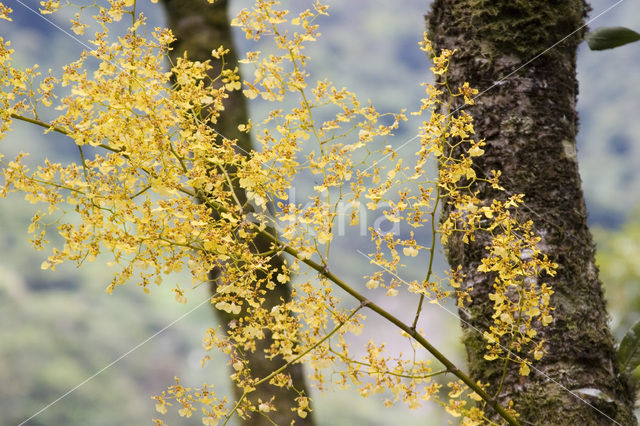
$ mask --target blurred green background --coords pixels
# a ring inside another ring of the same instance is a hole
[[[163,391],[177,375],[187,387],[213,382],[219,394],[229,394],[226,360],[216,357],[202,369],[199,362],[204,353],[200,344],[204,331],[215,324],[209,306],[197,306],[208,296],[204,286],[188,291],[188,305],[175,303],[170,285],[176,281],[189,288],[190,277],[178,274],[147,296],[135,285],[119,287],[110,297],[104,291],[110,280],[110,270],[99,260],[82,268],[60,267],[54,272],[39,270],[47,252],[34,252],[27,240],[27,228],[35,207],[15,195],[0,202],[0,424],[16,426],[88,378],[92,379],[26,423],[30,425],[148,425],[157,414],[150,396]],[[637,207],[640,196],[640,90],[640,42],[609,51],[590,52],[583,43],[579,55],[579,107],[581,123],[578,150],[585,193],[598,248],[598,256],[615,332],[619,337],[640,315],[640,212]],[[330,16],[320,20],[322,36],[310,50],[312,78],[327,78],[356,92],[363,99],[370,99],[380,112],[417,108],[422,91],[419,83],[430,78],[429,64],[416,45],[422,37],[428,2],[415,0],[332,0]],[[0,36],[12,40],[17,65],[27,66],[36,63],[55,72],[80,54],[82,45],[16,1],[4,0],[4,4],[14,9],[13,22],[1,21]],[[412,412],[401,404],[385,409],[381,398],[362,399],[355,392],[337,391],[314,395],[315,413],[319,425],[445,425],[449,420],[434,405]],[[0,151],[8,157],[20,151],[39,153],[35,158],[69,158],[76,153],[54,135],[42,135],[41,129],[15,122],[13,132],[0,143]],[[464,362],[456,316],[430,304],[421,324],[429,338],[459,363]],[[370,264],[356,251],[367,239],[342,236],[334,254],[336,273],[359,285]],[[639,31],[640,2],[623,2],[590,25],[625,25]],[[407,350],[396,331],[371,323],[377,332],[358,336],[355,345],[375,336],[378,341],[388,341],[394,351]],[[151,28],[164,22],[161,6],[139,0]],[[391,311],[401,313],[416,302],[409,296],[381,300]],[[403,126],[389,142],[398,147],[416,133],[416,123]],[[172,410],[162,418],[170,424],[201,425],[198,415],[190,419],[178,418]],[[612,4],[609,0],[592,1],[593,18]],[[68,29],[69,14],[48,15],[55,24]],[[254,102],[251,113],[259,117],[269,105]],[[249,0],[231,0],[234,11],[249,5]],[[254,49],[240,35],[237,49]],[[121,357],[120,361],[91,378],[94,374]],[[306,7],[311,1],[298,1],[295,8]],[[301,194],[310,182],[298,182]],[[26,5],[37,8],[39,1],[25,1]],[[165,328],[137,349],[130,350]]]

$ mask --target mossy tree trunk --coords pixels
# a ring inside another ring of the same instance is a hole
[[[637,423],[633,414],[633,391],[624,377],[619,373],[602,290],[594,257],[594,248],[587,224],[587,215],[576,158],[577,112],[576,50],[584,31],[581,27],[589,7],[581,0],[435,0],[427,20],[428,32],[436,49],[458,49],[450,65],[447,80],[453,90],[466,81],[483,93],[467,111],[475,118],[476,134],[486,140],[485,155],[476,160],[478,177],[490,176],[491,169],[502,170],[501,183],[509,194],[524,193],[526,206],[520,209],[521,218],[534,220],[536,232],[542,237],[541,246],[559,267],[556,277],[543,277],[555,290],[550,303],[555,307],[553,323],[537,330],[539,338],[545,339],[548,352],[540,361],[534,362],[529,377],[519,376],[517,363],[511,363],[498,400],[504,403],[513,399],[522,424],[560,425],[609,425],[615,422],[625,425]],[[473,285],[470,319],[462,311],[464,340],[473,379],[488,382],[495,393],[502,376],[502,363],[483,359],[485,343],[481,334],[472,329],[487,330],[492,321],[493,304],[488,297],[493,281],[477,271],[490,237],[480,234],[475,241],[465,244],[458,238],[451,239],[446,250],[451,266],[462,265],[468,287]],[[479,198],[489,204],[492,199],[506,196],[486,185],[478,184]],[[453,207],[448,205],[443,212],[446,218]],[[560,43],[554,44],[575,31],[573,35]]]
[[[169,26],[176,38],[171,55],[174,62],[186,52],[190,60],[203,62],[212,59],[211,52],[220,46],[230,49],[230,53],[225,55],[225,67],[232,69],[239,65],[233,47],[233,37],[228,16],[228,0],[217,0],[212,6],[203,0],[163,0]],[[293,421],[298,425],[313,425],[313,419],[311,413],[303,420],[290,408],[298,406],[294,400],[302,394],[308,395],[301,363],[295,364],[288,369],[291,379],[292,387],[283,388],[264,383],[249,395],[249,399],[255,402],[259,400],[268,401],[273,397],[276,411],[267,413],[269,417],[255,414],[241,423],[247,426],[288,425]],[[248,154],[252,147],[250,135],[238,131],[237,125],[247,123],[248,117],[246,100],[240,91],[229,92],[224,104],[225,108],[215,127],[220,137],[236,140],[240,150]],[[265,351],[273,344],[269,335],[256,343],[255,351],[244,354],[254,377],[265,377],[285,363],[280,357],[270,360],[265,358]],[[291,296],[290,287],[274,281],[275,289],[266,293],[264,306],[268,308],[289,300]],[[259,236],[254,239],[253,244],[258,252],[267,252],[270,248],[270,242]],[[218,318],[227,329],[236,316],[214,309]],[[281,269],[284,260],[279,256],[271,257],[270,264],[275,271]],[[213,60],[210,75],[215,78],[220,72],[220,61]],[[216,293],[217,282],[215,278],[217,271],[211,271],[211,292]],[[236,196],[243,202],[247,199],[241,187],[235,187]],[[239,398],[242,394],[242,390],[234,386],[235,397]]]

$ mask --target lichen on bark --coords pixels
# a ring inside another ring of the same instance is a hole
[[[575,63],[576,49],[582,38],[584,17],[589,8],[582,0],[558,1],[528,0],[500,1],[478,0],[436,0],[427,19],[428,33],[436,49],[456,49],[447,73],[447,83],[455,90],[466,81],[483,93],[467,111],[475,118],[476,135],[486,139],[485,154],[475,162],[477,177],[489,177],[492,170],[501,170],[504,194],[487,184],[477,183],[478,198],[486,203],[493,199],[519,193],[525,194],[524,207],[519,210],[520,220],[534,220],[536,233],[542,237],[541,247],[559,267],[555,277],[540,277],[553,287],[554,321],[548,326],[537,329],[538,337],[546,341],[547,354],[534,364],[529,377],[519,376],[517,363],[510,364],[498,399],[504,404],[512,400],[523,424],[612,424],[612,419],[624,425],[637,423],[633,414],[633,391],[617,367],[613,339],[609,330],[605,302],[594,259],[594,248],[586,221],[587,215],[575,153],[575,140],[578,122],[576,110],[577,86]],[[485,346],[477,330],[486,330],[491,323],[493,304],[487,299],[492,290],[492,277],[481,274],[477,269],[490,241],[490,235],[479,233],[474,241],[465,244],[461,238],[453,238],[448,242],[447,255],[452,266],[462,265],[468,283],[473,283],[472,301],[467,309],[473,314],[462,325],[472,377],[489,383],[495,393],[502,380],[501,368],[483,358]],[[455,207],[445,204],[442,216],[447,217]],[[596,389],[598,395],[580,393],[585,389]]]
[[[547,49],[556,42],[550,36],[554,34],[563,34],[567,35],[579,28],[582,23],[585,11],[582,0],[556,1],[548,1],[542,8],[539,1],[525,0],[499,1],[485,0],[461,0],[452,5],[452,17],[459,28],[465,28],[468,33],[473,35],[472,40],[477,42],[479,48],[486,47],[494,55],[514,54],[526,59]]]

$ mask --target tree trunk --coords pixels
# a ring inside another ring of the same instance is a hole
[[[209,5],[203,0],[162,0],[167,13],[168,25],[177,40],[173,43],[172,60],[182,56],[186,50],[189,60],[203,62],[212,59],[212,51],[222,45],[231,51],[225,56],[225,67],[232,69],[238,66],[237,57],[233,48],[233,40],[227,8],[228,4],[227,0],[217,0],[213,5]],[[273,396],[276,411],[267,413],[268,417],[255,414],[241,423],[247,426],[288,425],[293,421],[298,425],[313,425],[312,414],[303,419],[290,409],[297,406],[295,399],[301,395],[309,395],[306,387],[302,364],[293,364],[288,370],[293,385],[287,388],[276,387],[268,383],[261,384],[248,398],[255,404],[258,400],[269,401]],[[218,121],[215,129],[221,137],[237,140],[237,144],[243,152],[248,153],[252,147],[250,136],[246,133],[238,132],[237,125],[247,123],[248,117],[246,101],[241,91],[233,91],[225,101],[225,109]],[[265,350],[271,346],[273,340],[268,336],[264,339],[256,341],[255,351],[244,354],[254,377],[263,378],[282,365],[284,361],[279,357],[272,360],[265,358]],[[292,298],[289,286],[274,281],[275,289],[266,293],[264,306],[268,309]],[[230,323],[239,316],[213,309],[227,331]],[[257,236],[252,243],[258,252],[267,252],[271,243],[263,237]],[[283,263],[282,256],[275,256],[270,259],[272,270],[281,270]],[[213,60],[210,75],[215,78],[220,72],[220,61]],[[238,186],[232,189],[243,203],[247,199],[243,190]],[[211,276],[211,288],[212,294],[216,293],[217,281],[215,277],[218,271],[212,271]],[[242,394],[242,390],[234,386],[235,397],[239,398]]]
[[[529,377],[519,376],[517,363],[510,363],[498,400],[504,404],[512,400],[523,424],[610,425],[614,421],[624,425],[637,424],[633,412],[634,393],[625,377],[620,375],[600,281],[594,259],[594,248],[587,224],[587,215],[576,158],[575,140],[577,129],[576,97],[577,87],[575,58],[577,46],[582,39],[584,18],[589,7],[581,0],[554,1],[542,0],[435,0],[426,22],[435,49],[456,49],[446,79],[454,91],[466,81],[483,93],[467,111],[474,117],[476,134],[486,140],[485,154],[475,161],[477,177],[488,177],[493,169],[502,171],[501,183],[507,194],[524,193],[525,206],[520,209],[521,219],[534,221],[534,231],[543,238],[539,245],[559,267],[555,277],[543,277],[554,289],[550,304],[555,307],[552,324],[537,329],[537,338],[545,339],[548,352],[540,361],[534,361]],[[488,234],[479,234],[475,240],[466,245],[461,238],[452,238],[447,247],[448,260],[452,266],[462,265],[468,287],[473,285],[470,319],[461,311],[463,332],[472,378],[488,383],[495,393],[502,378],[502,363],[483,359],[486,344],[482,335],[473,329],[487,330],[492,323],[493,304],[487,296],[492,292],[493,278],[476,271],[489,240]],[[477,183],[478,198],[488,205],[492,199],[507,197],[486,184]],[[447,218],[454,207],[447,204],[442,215]],[[575,31],[573,35],[557,45],[553,45]]]

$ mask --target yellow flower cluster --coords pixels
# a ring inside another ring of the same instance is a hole
[[[397,320],[330,272],[328,258],[341,202],[376,213],[380,208],[388,222],[408,224],[412,230],[407,238],[369,228],[376,250],[370,261],[377,266],[362,281],[371,292],[382,286],[390,297],[403,290],[420,295],[414,322],[401,328],[414,347],[418,344],[416,325],[425,297],[437,303],[454,293],[462,309],[471,297],[459,267],[439,278],[433,269],[438,234],[445,244],[455,233],[468,243],[481,231],[493,236],[479,270],[494,277],[494,325],[486,331],[487,359],[502,358],[522,363],[521,374],[528,373],[527,350],[538,360],[545,351],[532,328],[534,321],[546,325],[551,321],[550,288],[538,280],[542,272],[552,275],[554,266],[539,249],[530,223],[517,222],[520,195],[485,206],[475,197],[473,158],[483,155],[484,142],[475,138],[471,115],[453,110],[454,98],[471,105],[477,91],[466,84],[452,92],[445,81],[451,50],[435,55],[427,38],[420,46],[434,58],[433,72],[445,78],[443,84],[425,85],[425,95],[417,115],[425,115],[413,161],[399,155],[394,146],[377,144],[408,118],[403,111],[384,115],[349,91],[323,79],[310,85],[305,47],[319,36],[316,20],[328,11],[320,2],[293,17],[274,0],[257,0],[252,8],[243,10],[233,21],[252,40],[271,38],[278,53],[248,52],[242,62],[253,69],[253,80],[241,82],[237,69],[223,69],[217,77],[208,77],[214,60],[224,62],[225,48],[213,50],[211,62],[192,62],[185,54],[167,71],[162,68],[173,37],[168,29],[147,30],[144,16],[133,13],[134,1],[112,1],[110,7],[90,6],[99,28],[91,42],[95,50],[85,51],[56,78],[51,71],[42,77],[35,67],[22,71],[12,67],[9,43],[0,39],[0,138],[17,118],[68,136],[77,146],[78,161],[64,164],[47,161],[32,171],[24,161],[26,154],[2,163],[4,180],[0,195],[18,190],[27,200],[47,207],[34,215],[30,229],[36,249],[45,248],[52,226],[64,240],[41,266],[49,270],[68,260],[79,264],[110,253],[114,276],[108,292],[134,279],[147,293],[151,284],[161,284],[165,274],[189,268],[195,285],[205,281],[210,270],[222,268],[218,292],[210,301],[217,309],[238,315],[227,334],[210,329],[202,342],[206,351],[217,349],[228,355],[233,379],[245,395],[234,403],[216,397],[210,385],[191,390],[177,383],[155,398],[160,414],[175,402],[182,416],[191,416],[200,406],[204,425],[258,412],[268,416],[272,401],[253,402],[246,397],[262,382],[291,387],[286,367],[301,361],[310,367],[317,386],[328,386],[327,371],[339,386],[355,386],[363,396],[390,391],[389,404],[403,400],[411,409],[432,398],[470,425],[484,421],[484,413],[469,401],[489,398],[481,385],[469,381],[456,369],[462,381],[451,384],[446,402],[434,377],[452,369],[433,371],[430,361],[415,356],[387,355],[383,343],[369,342],[362,357],[353,357],[347,334],[362,332],[365,306],[397,325]],[[238,90],[276,105],[264,120],[239,124],[240,131],[253,132],[259,148],[247,155],[214,129],[229,92]],[[253,349],[268,330],[274,341],[265,356],[284,360],[284,366],[266,377],[254,377],[242,354]],[[287,199],[293,180],[303,172],[317,177],[308,204]],[[266,291],[289,282],[292,274],[301,276],[290,301],[268,308],[264,304]],[[428,263],[423,280],[408,283],[399,276],[404,260],[425,255]],[[127,33],[114,38],[109,25],[129,14],[133,22]],[[334,286],[342,287],[360,303],[356,308],[345,309]],[[443,202],[451,203],[454,212],[439,226],[436,213]],[[259,254],[251,242],[258,235],[273,242],[268,251]],[[303,419],[310,410],[309,399],[301,394],[294,409]],[[38,119],[41,108],[57,109],[59,116],[47,124]],[[283,252],[289,256],[282,269],[273,270],[268,260]],[[87,27],[79,13],[70,21],[72,30],[82,35]],[[188,290],[178,285],[172,291],[177,302],[186,303]],[[60,2],[42,2],[42,13],[55,13]],[[439,165],[439,176],[428,176],[428,164],[435,159]],[[485,181],[499,190],[499,171]],[[426,226],[430,227],[429,242],[417,234]],[[359,225],[357,209],[350,214],[350,225]],[[7,20],[10,10],[0,4],[0,17]],[[383,157],[373,163],[373,153]]]

